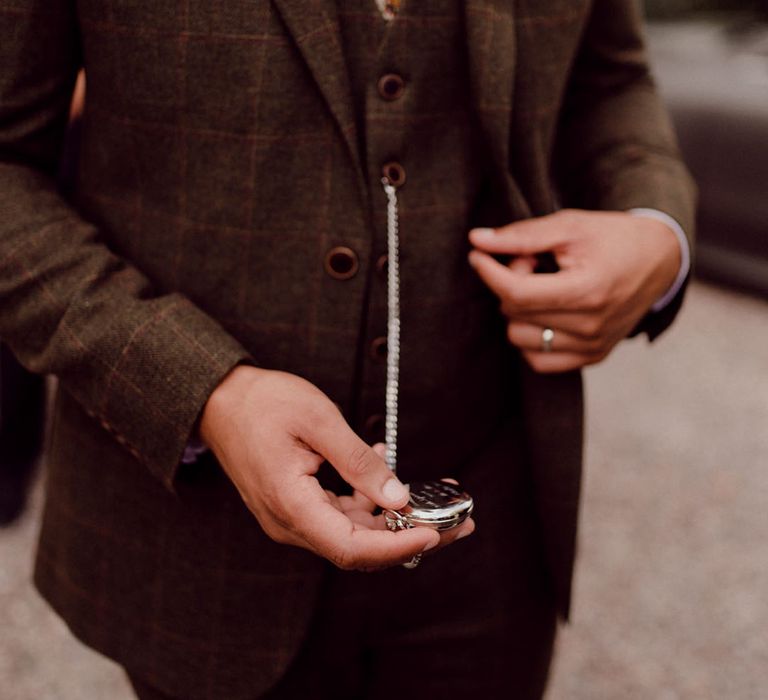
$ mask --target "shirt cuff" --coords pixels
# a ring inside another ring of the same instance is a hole
[[[656,220],[667,225],[675,234],[680,245],[681,259],[681,264],[676,278],[669,290],[651,307],[651,312],[658,312],[664,309],[675,297],[682,287],[690,271],[691,265],[691,259],[690,246],[684,231],[680,225],[674,218],[663,212],[652,208],[635,208],[628,211],[632,215]]]
[[[207,452],[208,450],[207,446],[200,441],[193,438],[186,445],[181,461],[182,464],[192,464],[196,463],[199,457]]]

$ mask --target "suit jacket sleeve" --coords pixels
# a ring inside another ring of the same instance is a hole
[[[56,192],[54,175],[62,143],[74,81],[81,60],[74,3],[67,0],[0,0],[0,257],[0,335],[30,370],[58,375],[61,383],[106,430],[169,487],[195,420],[211,391],[234,365],[248,358],[248,352],[212,319],[182,295],[157,291],[140,271],[108,250],[95,227],[83,220]]]
[[[665,212],[678,221],[687,235],[692,251],[695,222],[695,186],[680,157],[671,123],[658,95],[649,69],[642,31],[643,24],[638,2],[631,0],[595,0],[572,73],[562,115],[554,163],[565,205],[591,209],[624,211],[636,208],[653,208]],[[647,316],[635,332],[647,332],[652,340],[670,325],[680,307],[685,290],[684,284],[677,296],[665,309]]]

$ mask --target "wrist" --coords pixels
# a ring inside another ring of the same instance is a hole
[[[217,437],[222,427],[230,423],[238,405],[242,404],[245,390],[259,374],[267,371],[250,365],[240,364],[234,367],[222,380],[210,395],[203,408],[198,425],[197,436],[199,443],[215,451]]]

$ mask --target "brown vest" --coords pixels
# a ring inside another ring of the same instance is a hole
[[[387,168],[397,167],[405,181],[398,189],[400,214],[401,292],[403,303],[400,397],[400,472],[403,479],[434,478],[457,473],[516,403],[520,395],[513,385],[517,362],[510,351],[495,299],[487,292],[467,263],[468,233],[473,224],[483,223],[477,212],[480,201],[492,193],[489,162],[467,98],[470,90],[461,7],[458,0],[404,3],[396,22],[384,21],[372,0],[338,0],[339,18],[354,103],[360,150],[366,171],[372,216],[369,276],[364,303],[352,419],[359,432],[371,441],[381,440],[386,366],[386,281],[380,257],[386,252],[386,198],[380,182]]]

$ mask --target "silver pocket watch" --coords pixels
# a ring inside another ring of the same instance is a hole
[[[426,527],[442,532],[458,527],[471,515],[474,505],[472,497],[456,485],[443,481],[427,481],[410,484],[410,496],[408,504],[399,510],[384,509],[383,513],[388,529],[395,531],[416,527]]]

